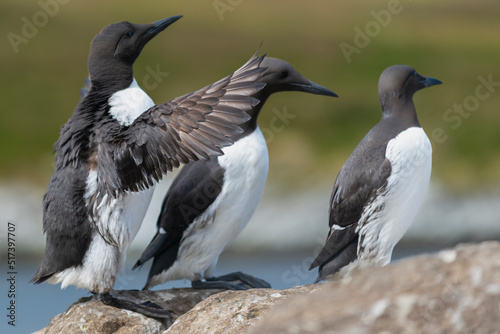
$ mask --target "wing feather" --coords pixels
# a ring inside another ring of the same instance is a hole
[[[320,265],[320,276],[325,276],[332,273],[321,273],[321,269],[328,263],[341,260],[346,263],[329,264],[329,267],[338,269],[356,259],[356,253],[354,258],[345,256],[344,251],[346,247],[353,247],[352,242],[358,238],[357,227],[365,206],[372,200],[377,191],[386,185],[391,169],[390,161],[385,158],[385,144],[368,151],[363,140],[346,162],[339,173],[335,182],[330,200],[329,223],[330,228],[325,245],[311,265],[310,270]],[[365,154],[358,154],[362,149]]]
[[[154,106],[142,114],[129,126],[119,128],[113,136],[101,134],[95,154],[97,155],[98,185],[97,197],[101,197],[107,194],[114,198],[120,192],[144,190],[160,180],[162,175],[183,163],[199,160],[207,160],[211,157],[223,154],[221,149],[233,143],[232,138],[243,131],[238,125],[248,121],[250,117],[246,112],[260,101],[251,96],[262,89],[266,85],[257,81],[267,69],[260,66],[265,56],[255,54],[246,64],[232,74],[195,92],[189,93],[168,102]],[[96,197],[95,202],[101,203]]]

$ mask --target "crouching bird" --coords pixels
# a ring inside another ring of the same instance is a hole
[[[105,28],[92,40],[89,57],[90,87],[63,128],[54,149],[57,153],[55,170],[43,199],[43,229],[46,236],[46,247],[41,265],[31,282],[61,283],[62,288],[73,285],[87,289],[108,304],[156,317],[169,317],[169,312],[151,304],[137,304],[123,298],[113,297],[111,292],[117,275],[124,263],[127,249],[140,228],[156,183],[165,174],[181,164],[223,154],[221,148],[233,143],[233,136],[244,132],[238,125],[250,119],[246,112],[259,102],[254,96],[265,84],[256,81],[262,76],[265,69],[259,66],[264,58],[255,55],[242,68],[212,85],[156,106],[151,99],[138,85],[133,76],[132,66],[146,43],[182,16],[174,16],[149,24],[116,23]]]
[[[311,265],[310,269],[319,266],[318,282],[335,273],[352,262],[351,268],[367,265],[385,265],[389,263],[392,255],[393,248],[402,237],[412,222],[423,200],[429,181],[431,172],[432,148],[429,140],[419,123],[413,100],[414,93],[420,89],[442,83],[438,80],[422,76],[409,66],[395,65],[384,70],[379,79],[379,97],[382,108],[382,120],[372,128],[355,149],[341,169],[334,184],[330,201],[329,224],[330,228],[325,245]]]
[[[157,231],[151,242],[135,265],[134,269],[153,257],[153,261],[144,290],[171,280],[184,279],[192,280],[192,288],[201,288],[242,289],[271,287],[267,282],[241,272],[237,272],[217,277],[212,276],[212,272],[222,251],[244,228],[253,214],[262,195],[268,171],[268,154],[266,142],[257,122],[259,114],[268,97],[273,93],[285,91],[298,91],[329,96],[337,96],[335,93],[308,80],[288,63],[279,59],[266,57],[260,65],[267,68],[264,74],[258,81],[266,86],[252,96],[261,101],[246,112],[252,118],[242,125],[243,133],[232,136],[233,145],[223,148],[224,155],[205,161],[199,161],[186,165],[175,178],[164,199],[157,223]]]

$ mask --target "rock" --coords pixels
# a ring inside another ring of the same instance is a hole
[[[101,334],[156,333],[160,333],[171,325],[176,318],[193,308],[197,303],[211,295],[219,292],[222,290],[195,290],[188,288],[156,291],[131,291],[133,290],[114,291],[112,295],[119,296],[125,296],[139,303],[147,300],[155,303],[164,308],[171,310],[173,314],[172,322],[168,322],[164,323],[158,320],[150,318],[134,312],[105,305],[91,297],[82,298],[73,304],[63,313],[54,317],[49,325],[34,334],[73,333],[86,333],[90,334],[97,333]]]
[[[477,245],[461,245],[434,255],[421,256],[405,260],[383,268],[367,268],[324,284],[313,293],[297,296],[269,311],[251,330],[251,334],[280,333],[440,333],[500,333],[500,242],[485,242]]]
[[[136,313],[107,306],[90,298],[83,298],[74,304],[64,313],[53,318],[48,327],[37,334],[66,333],[161,333],[165,334],[184,333],[239,333],[263,334],[268,333],[477,333],[500,333],[500,242],[485,242],[480,244],[464,245],[435,254],[406,259],[383,268],[367,268],[352,271],[327,283],[297,287],[285,290],[259,289],[240,291],[177,289],[158,291],[117,291],[116,294],[135,298],[138,302],[149,300],[174,312],[174,325],[148,318]]]
[[[268,312],[270,307],[287,299],[291,296],[314,291],[320,286],[314,285],[309,286],[297,287],[285,290],[261,289],[255,289],[243,291],[227,291],[211,296],[198,304],[191,310],[182,316],[166,331],[162,334],[209,333],[239,334],[246,332],[250,326],[259,320],[262,316]]]

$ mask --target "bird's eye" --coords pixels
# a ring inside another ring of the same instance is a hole
[[[288,71],[281,71],[280,73],[280,77],[283,79],[287,77],[288,75]]]
[[[132,31],[128,31],[125,35],[125,37],[129,38],[132,37],[133,33]]]

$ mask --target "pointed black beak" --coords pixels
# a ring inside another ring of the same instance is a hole
[[[177,16],[172,16],[158,21],[153,23],[151,28],[147,30],[146,34],[150,34],[154,35],[151,38],[155,36],[159,33],[178,20],[183,16],[181,15],[175,15]]]
[[[292,83],[291,86],[293,86],[295,91],[301,91],[318,95],[330,96],[334,97],[338,97],[338,95],[332,91],[326,88],[311,81],[310,84],[302,84]]]
[[[136,29],[139,34],[138,41],[139,48],[141,49],[150,41],[162,31],[182,17],[182,15],[178,15],[166,18],[159,21],[147,24],[135,24]]]
[[[435,85],[441,84],[443,83],[439,80],[434,78],[428,77],[426,77],[422,76],[422,77],[419,81],[420,84],[424,85],[424,87],[429,87]]]

